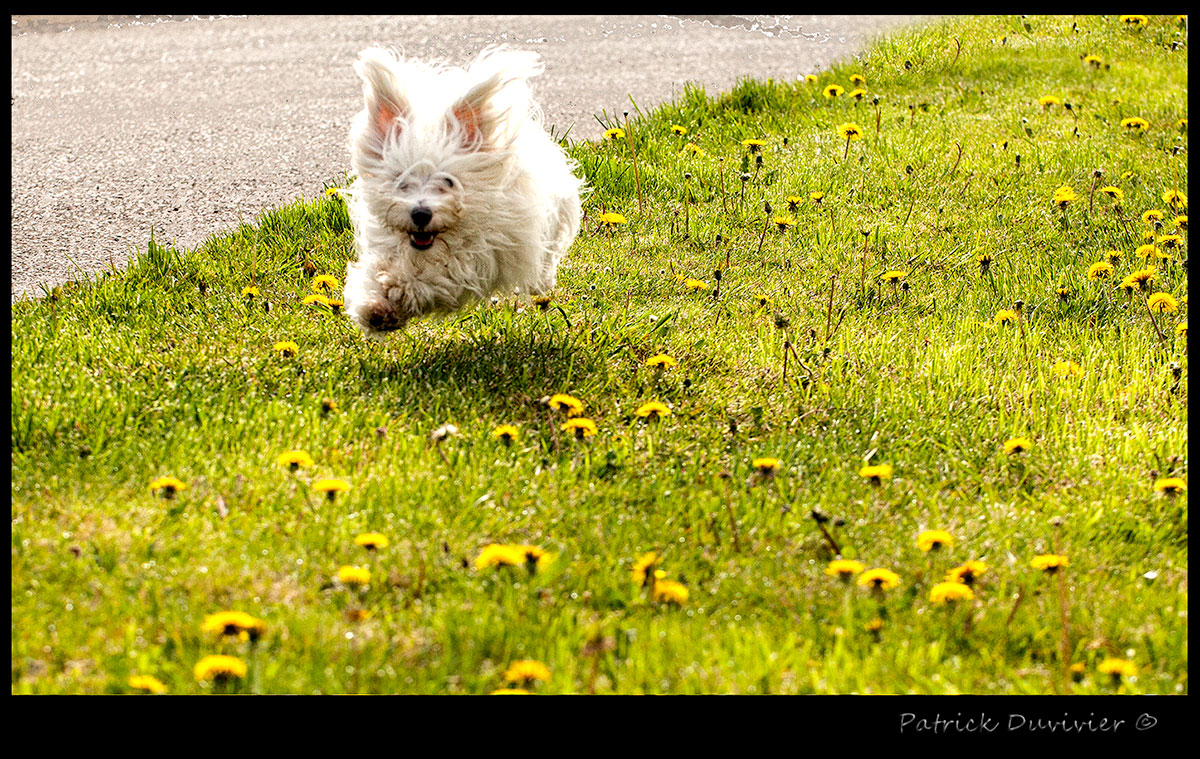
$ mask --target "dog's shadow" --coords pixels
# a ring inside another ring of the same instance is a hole
[[[441,412],[464,407],[501,416],[517,414],[546,395],[569,391],[584,379],[606,369],[602,358],[584,344],[561,333],[553,335],[527,333],[519,335],[481,337],[470,335],[457,339],[437,338],[411,341],[370,357],[360,357],[361,393],[368,396],[386,393],[392,405],[402,408],[419,408],[438,417]]]

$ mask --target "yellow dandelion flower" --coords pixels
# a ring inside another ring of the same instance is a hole
[[[158,695],[164,694],[168,692],[167,686],[153,676],[145,675],[131,675],[128,681],[129,687],[139,690],[143,690]]]
[[[856,88],[848,93],[848,97],[861,101],[864,96],[868,94],[866,90],[862,88]]]
[[[917,544],[920,550],[924,552],[929,552],[935,550],[939,550],[944,547],[949,547],[953,545],[953,536],[949,533],[943,530],[928,530],[920,533],[917,540]]]
[[[1156,244],[1161,245],[1166,248],[1176,248],[1181,246],[1183,241],[1181,236],[1177,234],[1162,235],[1156,239]]]
[[[565,411],[568,416],[578,416],[584,411],[584,403],[578,399],[566,394],[559,393],[551,396],[547,402],[547,405],[554,410]]]
[[[603,135],[603,139],[608,140],[613,140],[625,137],[625,131],[617,126],[606,130]]]
[[[519,434],[519,430],[516,426],[509,424],[503,424],[498,426],[492,431],[491,436],[495,439],[502,441],[505,445],[509,445],[516,440]]]
[[[777,227],[780,232],[786,232],[788,228],[795,226],[796,220],[790,216],[775,216],[772,221]]]
[[[892,270],[885,273],[879,276],[883,281],[892,284],[896,284],[907,277],[908,271]]]
[[[842,87],[836,84],[831,84],[824,88],[823,93],[824,97],[831,99],[841,96],[846,91]]]
[[[809,198],[815,203],[820,204],[825,196],[825,193],[820,191],[810,193]]]
[[[370,581],[370,569],[363,567],[344,565],[339,568],[335,576],[336,581],[342,585],[358,587],[368,585]]]
[[[1124,192],[1119,188],[1111,185],[1100,188],[1099,192],[1117,201],[1121,201],[1124,197]]]
[[[796,213],[804,199],[800,196],[791,195],[784,198],[788,208],[789,213]]]
[[[1188,224],[1188,217],[1185,215],[1178,215],[1173,220],[1173,224],[1180,229],[1187,230]]]
[[[343,480],[339,479],[319,479],[312,484],[312,489],[317,492],[325,493],[329,500],[333,500],[338,492],[345,492],[350,489],[350,485]]]
[[[279,353],[283,356],[295,356],[298,352],[299,348],[298,344],[293,341],[282,341],[274,344],[273,350]]]
[[[674,134],[681,136],[687,134],[687,128],[682,125],[674,124],[670,127],[670,131]]]
[[[684,282],[685,287],[692,291],[701,290],[707,290],[709,287],[706,282],[692,278],[687,278]]]
[[[1106,260],[1110,263],[1120,260],[1123,256],[1123,252],[1119,250],[1110,250],[1105,253]]]
[[[314,461],[308,453],[302,450],[293,450],[291,451],[286,451],[277,457],[277,463],[282,466],[287,466],[293,471],[302,468],[313,467]]]
[[[1148,16],[1143,15],[1120,15],[1119,18],[1120,22],[1130,28],[1139,29],[1145,27],[1149,22]]]
[[[331,305],[329,299],[324,295],[317,293],[306,295],[302,300],[302,305],[314,305],[329,306]]]
[[[957,582],[943,582],[932,586],[930,593],[930,601],[935,604],[943,604],[965,600],[971,600],[975,597],[971,587]]]
[[[253,641],[265,634],[267,627],[264,621],[244,612],[236,611],[225,611],[206,616],[201,627],[201,633],[231,636],[247,639]]]
[[[880,464],[878,465],[870,465],[862,467],[859,471],[859,476],[870,481],[874,484],[878,485],[883,480],[892,478],[893,474],[893,467],[888,464]]]
[[[1044,109],[1048,109],[1051,105],[1061,105],[1062,103],[1061,99],[1056,96],[1051,95],[1047,95],[1039,98],[1038,102]]]
[[[260,296],[260,289],[256,286],[247,286],[242,288],[241,293],[242,297],[256,297]]]
[[[1083,368],[1078,364],[1069,360],[1064,360],[1054,363],[1051,369],[1052,374],[1057,377],[1079,377],[1083,376],[1084,372]]]
[[[668,580],[657,580],[654,585],[652,593],[652,599],[657,602],[681,605],[687,601],[689,596],[689,591],[685,586],[677,582]]]
[[[753,138],[741,140],[741,145],[748,148],[751,153],[756,153],[767,144],[764,140]]]
[[[1112,676],[1114,680],[1118,680],[1123,677],[1131,677],[1136,676],[1138,671],[1134,663],[1125,659],[1115,658],[1107,658],[1100,663],[1097,668],[1099,672]]]
[[[165,496],[169,498],[179,491],[186,490],[188,485],[179,479],[172,476],[163,476],[156,479],[150,483],[150,490],[155,491],[161,490]]]
[[[705,151],[695,144],[691,142],[686,142],[681,151],[700,157],[703,157],[707,155]]]
[[[592,420],[580,417],[569,419],[569,420],[561,426],[561,430],[573,433],[577,439],[582,439],[596,435],[598,431],[597,425]]]
[[[536,545],[522,545],[508,546],[512,549],[521,557],[522,562],[531,573],[535,572],[546,567],[553,562],[554,555]]]
[[[1130,131],[1140,134],[1149,128],[1149,122],[1143,118],[1137,117],[1129,117],[1124,119],[1120,123],[1121,126]]]
[[[1176,335],[1180,337],[1186,341],[1188,336],[1187,321],[1181,322],[1176,325],[1175,330]]]
[[[641,418],[652,418],[657,419],[670,416],[672,412],[667,405],[656,401],[652,401],[644,404],[636,410],[635,415]]]
[[[828,576],[836,577],[844,582],[849,582],[855,574],[861,573],[866,567],[860,562],[853,560],[838,559],[830,562],[824,571]]]
[[[247,670],[245,663],[235,657],[224,655],[211,655],[203,658],[194,666],[194,677],[198,682],[215,681],[224,681],[232,679],[240,679],[245,677]]]
[[[993,320],[996,325],[1006,325],[1015,324],[1020,321],[1020,316],[1016,311],[1008,309],[1001,309],[996,314]]]
[[[1147,224],[1152,225],[1156,222],[1161,222],[1164,217],[1163,211],[1156,209],[1151,209],[1142,213],[1140,219]]]
[[[865,135],[861,127],[855,123],[850,122],[841,124],[837,129],[842,138],[848,140],[856,140],[860,139]]]
[[[885,591],[894,589],[900,585],[900,577],[892,571],[884,568],[875,568],[866,571],[859,575],[857,582],[858,585],[870,588],[877,591]]]
[[[977,580],[985,574],[988,568],[984,562],[976,560],[970,560],[959,566],[947,571],[946,576],[946,581],[960,584],[968,586],[972,586]]]
[[[1182,492],[1186,491],[1186,482],[1181,478],[1167,478],[1156,480],[1154,487],[1155,491],[1172,496]]]
[[[1024,437],[1016,437],[1006,440],[1003,445],[1003,449],[1006,454],[1011,455],[1023,453],[1033,447],[1034,443],[1030,438]]]
[[[511,663],[504,674],[504,680],[511,683],[526,684],[535,681],[547,681],[550,677],[550,669],[544,664],[534,660],[520,660]]]
[[[1060,569],[1069,565],[1068,557],[1060,555],[1047,554],[1037,556],[1031,560],[1031,567],[1049,574],[1053,574]]]
[[[1152,258],[1158,258],[1158,251],[1154,244],[1145,244],[1135,249],[1135,255],[1143,259]]]
[[[818,77],[813,74],[809,74],[804,77],[804,81],[807,83],[815,83],[818,81]]]
[[[675,359],[665,353],[661,353],[647,359],[645,363],[648,366],[664,369],[674,367],[677,363]]]
[[[1053,203],[1061,208],[1064,208],[1070,203],[1078,199],[1077,195],[1072,187],[1064,185],[1055,190],[1052,197]]]
[[[1091,281],[1096,281],[1110,278],[1114,272],[1114,268],[1110,263],[1104,262],[1098,262],[1091,265],[1087,272],[1087,278]]]
[[[502,544],[489,544],[483,548],[474,563],[475,569],[482,569],[490,567],[509,566],[519,566],[525,563],[525,555],[518,547]]]
[[[1133,271],[1126,279],[1134,285],[1134,289],[1142,290],[1147,289],[1147,284],[1157,276],[1157,270],[1155,267],[1147,267]]]
[[[1181,132],[1187,132],[1189,123],[1187,118],[1180,118],[1176,123],[1176,128]]]
[[[598,219],[600,223],[610,228],[627,223],[626,219],[622,214],[613,212],[606,212],[598,215]]]
[[[363,533],[356,536],[355,541],[355,545],[362,547],[370,551],[379,550],[385,548],[389,545],[389,541],[387,537],[380,533]]]
[[[1167,190],[1162,196],[1162,200],[1174,209],[1187,208],[1187,195],[1176,190]]]
[[[1158,292],[1149,296],[1147,303],[1150,310],[1155,313],[1175,313],[1178,309],[1178,302],[1171,294],[1164,292]]]
[[[859,86],[864,86],[866,83],[865,76],[856,73],[851,75],[849,79],[852,84]]]
[[[1100,56],[1092,55],[1086,55],[1083,59],[1084,63],[1093,67],[1094,68],[1100,68],[1103,64],[1103,60]]]
[[[759,457],[752,460],[752,465],[760,474],[767,475],[772,475],[778,470],[781,464],[781,460],[776,458],[768,457]]]
[[[632,572],[632,579],[635,585],[641,587],[645,587],[653,581],[655,576],[654,571],[658,566],[660,561],[658,555],[654,552],[647,552],[641,556],[634,562]]]
[[[524,689],[510,688],[502,688],[491,691],[490,695],[534,695],[529,691]]]
[[[313,278],[311,285],[314,292],[322,292],[320,291],[332,292],[340,286],[337,278],[331,275],[319,275]]]

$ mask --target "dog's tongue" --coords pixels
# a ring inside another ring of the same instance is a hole
[[[415,232],[410,235],[413,246],[419,249],[424,249],[430,247],[433,243],[436,233],[430,232]]]

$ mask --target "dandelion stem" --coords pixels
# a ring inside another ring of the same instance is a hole
[[[644,204],[639,172],[636,149],[633,143],[632,136],[632,130],[629,129],[627,121],[626,125],[627,137],[627,144],[629,145],[632,156],[632,161],[635,178],[635,184],[638,192],[639,210],[639,214],[644,215]]]
[[[731,500],[730,487],[726,483],[725,490],[725,502],[727,513],[729,518],[735,553],[740,553],[740,542],[736,519],[734,513]]]
[[[1159,327],[1152,311],[1149,306],[1149,297],[1143,300],[1145,306],[1150,320],[1161,341],[1164,345],[1167,341],[1165,336]]]
[[[765,239],[765,236],[770,225],[770,215],[768,214],[764,221],[764,225],[760,239],[756,256],[761,256],[761,253]]]
[[[825,342],[828,343],[830,336],[832,324],[832,313],[834,294],[836,282],[836,273],[831,276],[830,294],[827,309],[827,317],[825,335]]]
[[[1057,585],[1061,628],[1060,647],[1060,660],[1062,680],[1062,690],[1069,694],[1071,681],[1070,672],[1071,656],[1070,635],[1068,613],[1069,604],[1065,573],[1061,568],[1057,573]],[[1059,532],[1060,528],[1055,526],[1055,553],[1063,556]]]

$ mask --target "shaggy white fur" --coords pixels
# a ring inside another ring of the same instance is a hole
[[[544,70],[536,53],[492,47],[483,51],[466,69],[419,62],[376,47],[362,51],[354,67],[364,83],[365,108],[355,116],[350,135],[350,150],[356,181],[345,191],[354,228],[357,259],[348,266],[344,295],[346,314],[370,337],[403,327],[411,317],[448,312],[496,291],[542,294],[555,286],[557,265],[578,232],[582,183],[573,173],[574,164],[542,128],[540,111],[532,101],[527,80]]]

